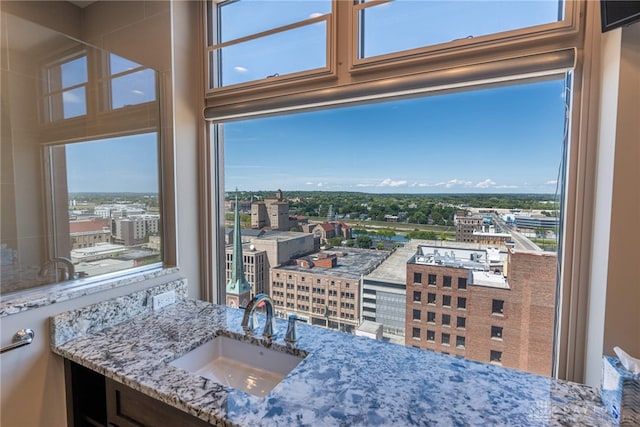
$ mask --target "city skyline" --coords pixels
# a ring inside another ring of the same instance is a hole
[[[555,193],[563,150],[565,119],[565,83],[563,79],[388,102],[225,123],[223,127],[225,147],[225,190],[255,191],[257,182],[261,188],[280,188],[285,191],[321,190],[326,191],[352,191],[378,193]]]

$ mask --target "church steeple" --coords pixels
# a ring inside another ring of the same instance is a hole
[[[235,214],[233,240],[232,268],[230,281],[227,283],[226,292],[228,296],[236,296],[239,300],[238,302],[242,301],[244,294],[250,294],[251,286],[247,280],[244,273],[242,245],[238,197],[236,189],[235,204]]]

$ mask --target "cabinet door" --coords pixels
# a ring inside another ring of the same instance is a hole
[[[115,427],[155,427],[174,426],[195,427],[210,426],[210,424],[180,410],[107,378],[106,383],[107,416],[109,425]]]

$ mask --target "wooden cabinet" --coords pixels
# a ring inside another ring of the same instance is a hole
[[[209,426],[211,425],[189,414],[137,391],[68,360],[65,360],[65,373],[68,423],[70,427],[160,427],[169,426],[174,427],[196,427]]]

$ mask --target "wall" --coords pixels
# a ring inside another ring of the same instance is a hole
[[[49,316],[136,291],[180,277],[188,277],[188,293],[191,298],[200,296],[198,245],[199,237],[197,211],[198,198],[197,159],[198,124],[201,113],[199,102],[200,89],[199,72],[193,29],[199,6],[197,2],[136,1],[126,2],[97,2],[82,10],[65,2],[24,2],[14,3],[2,1],[0,8],[28,18],[33,17],[38,23],[82,39],[158,70],[166,77],[160,90],[166,102],[163,109],[163,131],[168,137],[162,143],[169,146],[163,162],[175,167],[175,175],[172,169],[169,181],[176,185],[162,188],[164,199],[176,198],[176,205],[189,207],[164,213],[169,217],[175,216],[177,232],[176,250],[180,272],[162,277],[4,317],[0,323],[0,345],[7,345],[17,330],[28,327],[35,330],[36,338],[31,345],[2,354],[0,361],[0,425],[9,427],[48,426],[66,426],[66,413],[62,359],[49,351],[50,336]],[[175,98],[171,96],[174,91],[179,94]]]
[[[640,299],[640,287],[638,283],[639,265],[635,257],[640,236],[640,231],[634,225],[640,203],[638,163],[640,159],[640,122],[637,117],[640,106],[640,23],[598,35],[600,46],[600,96],[598,126],[598,151],[596,172],[595,212],[591,261],[589,307],[584,380],[586,384],[597,387],[601,384],[602,354],[614,355],[613,346],[619,346],[636,357],[640,356],[640,311],[637,306]]]

